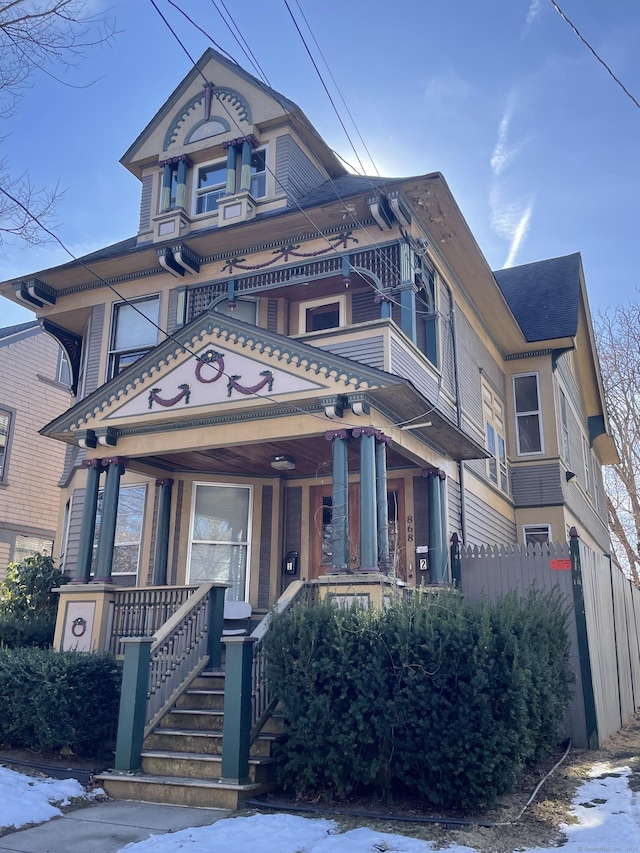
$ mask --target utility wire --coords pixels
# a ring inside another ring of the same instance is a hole
[[[567,16],[563,11],[555,0],[550,0],[551,4],[563,19],[572,29],[577,36],[623,91],[636,107],[640,109],[640,103],[615,74],[609,66],[599,55],[596,51]]]

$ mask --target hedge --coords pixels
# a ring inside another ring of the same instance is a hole
[[[417,593],[410,602],[395,601],[386,611],[338,608],[330,600],[276,617],[265,639],[269,681],[283,708],[286,731],[279,750],[279,781],[301,798],[345,799],[373,785],[387,793],[400,790],[418,793],[428,805],[449,808],[486,805],[510,790],[521,771],[561,739],[571,680],[566,614],[558,593],[543,594],[532,590],[521,600],[511,593],[497,604],[468,605],[456,592]]]
[[[112,655],[71,652],[57,652],[51,649],[21,648],[17,649],[0,649],[0,693],[3,705],[0,717],[0,744],[6,748],[25,748],[37,751],[63,751],[86,756],[100,755],[113,737],[118,714],[120,674]]]

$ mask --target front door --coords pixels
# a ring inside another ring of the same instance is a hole
[[[310,578],[316,578],[320,575],[325,574],[331,569],[333,562],[332,485],[313,487],[311,491],[311,519]],[[388,480],[387,485],[387,496],[389,535],[389,573],[394,574],[401,580],[406,580],[406,548],[404,538],[404,482],[400,480]],[[349,524],[347,550],[349,557],[349,569],[356,570],[360,564],[359,519],[359,484],[352,482],[349,486]]]

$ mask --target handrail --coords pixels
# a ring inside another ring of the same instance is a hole
[[[184,587],[168,586],[161,586],[138,588],[129,587],[116,589],[109,623],[108,634],[109,650],[118,657],[124,655],[123,640],[129,637],[152,637],[160,628],[188,599],[198,589],[198,585],[189,585]]]
[[[208,583],[200,586],[153,636],[150,651],[148,694],[145,717],[145,738],[160,719],[205,667],[209,660],[208,643],[210,592],[219,583]]]
[[[250,744],[254,742],[267,719],[272,713],[278,702],[278,698],[272,695],[266,676],[266,661],[264,651],[264,638],[273,619],[276,614],[281,616],[288,612],[306,596],[308,597],[311,586],[307,581],[298,580],[291,583],[280,597],[274,606],[255,628],[250,637],[255,640],[253,647],[252,682],[252,725],[250,737]]]

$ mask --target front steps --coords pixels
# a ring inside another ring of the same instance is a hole
[[[268,732],[260,735],[252,746],[249,764],[249,780],[247,784],[235,784],[221,779],[224,690],[224,672],[217,671],[202,674],[178,700],[156,728],[145,740],[142,756],[142,773],[133,775],[110,772],[96,777],[107,793],[114,798],[206,808],[238,809],[243,801],[271,790],[275,787],[275,765],[271,749],[278,736],[276,726],[272,720]]]

